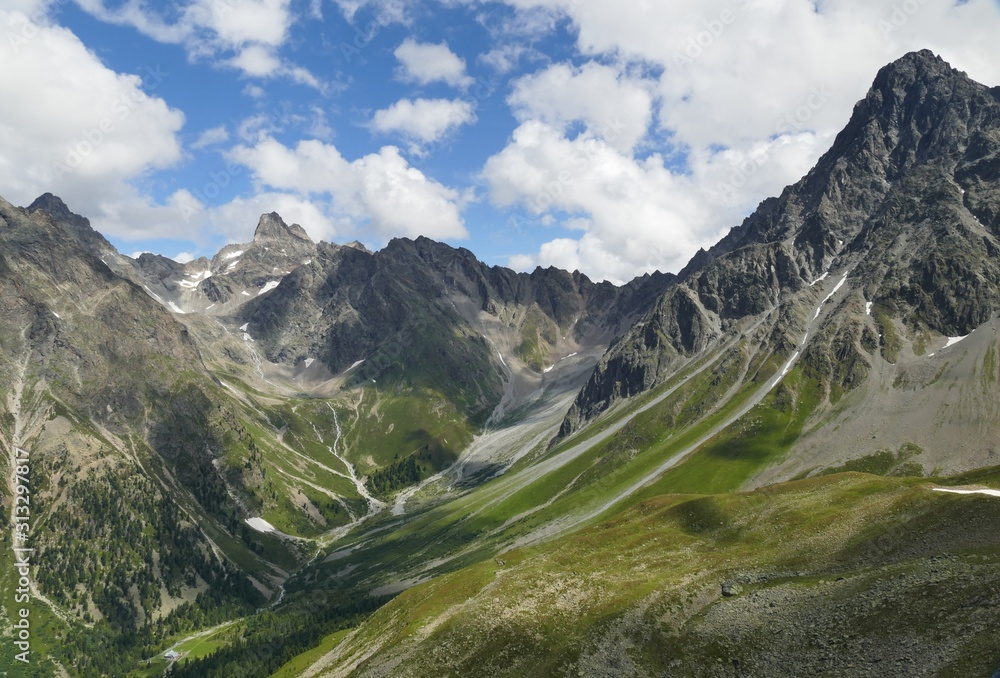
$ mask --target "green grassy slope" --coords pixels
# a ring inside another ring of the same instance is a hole
[[[357,664],[357,675],[379,675],[390,667],[395,675],[734,675],[783,675],[816,671],[824,675],[882,675],[886,672],[985,675],[1000,663],[992,611],[1000,599],[1000,537],[992,527],[1000,517],[1000,499],[980,496],[965,497],[931,492],[927,481],[843,474],[779,485],[755,492],[700,496],[666,495],[650,498],[610,520],[542,546],[516,550],[410,589],[369,619],[327,658],[343,669]]]

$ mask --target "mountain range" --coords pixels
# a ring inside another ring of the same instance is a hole
[[[343,675],[988,675],[1000,667],[994,619],[1000,601],[1000,492],[1000,315],[1000,91],[975,82],[924,50],[886,65],[818,165],[676,274],[644,274],[621,287],[550,267],[525,273],[484,265],[470,252],[424,238],[391,240],[382,250],[312,241],[301,226],[264,213],[251,241],[184,264],[156,255],[124,256],[57,197],[46,193],[25,209],[0,199],[0,437],[4,474],[4,522],[14,524],[22,455],[30,454],[32,662],[26,675],[326,676]],[[23,670],[15,656],[15,532],[5,531],[0,549],[5,630],[0,666]]]

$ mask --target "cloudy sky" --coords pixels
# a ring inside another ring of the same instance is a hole
[[[214,253],[223,243],[249,240],[261,212],[276,211],[318,239],[380,247],[393,237],[424,235],[470,249],[486,262],[522,269],[553,265],[620,282],[654,269],[677,271],[700,246],[709,246],[767,197],[802,176],[826,150],[881,66],[909,51],[928,47],[980,82],[1000,86],[1000,1],[988,0],[448,0],[0,0],[0,196],[24,206],[46,190],[61,196],[126,253],[149,250],[180,259]]]

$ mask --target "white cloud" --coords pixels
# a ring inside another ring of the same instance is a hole
[[[399,133],[409,138],[425,143],[437,141],[462,125],[473,122],[476,116],[471,102],[460,100],[436,99],[420,99],[415,100],[405,99],[396,102],[389,107],[378,111],[374,114],[371,125],[374,130],[383,133]]]
[[[296,17],[290,8],[291,0],[190,0],[173,9],[170,20],[144,3],[131,1],[110,9],[104,0],[76,0],[80,7],[99,20],[118,25],[129,26],[159,42],[183,45],[192,57],[214,59],[221,65],[237,68],[250,77],[273,77],[279,75],[290,75],[294,81],[319,89],[321,85],[314,76],[303,68],[285,63],[276,52],[288,39],[290,28]]]
[[[864,96],[878,69],[906,52],[928,47],[981,83],[1000,84],[1000,14],[993,0],[904,4],[893,0],[859,3],[848,0],[686,0],[664,3],[630,0],[614,3],[553,0],[504,0],[537,20],[538,13],[568,17],[576,31],[578,52],[597,61],[574,70],[560,64],[519,80],[509,101],[521,124],[506,149],[489,160],[483,173],[496,204],[524,204],[548,218],[584,217],[590,222],[580,237],[555,239],[536,252],[512,259],[513,264],[576,262],[595,277],[623,278],[630,265],[637,272],[652,266],[675,271],[700,245],[708,245],[763,199],[804,176],[848,120],[855,103]],[[671,158],[644,157],[631,151],[626,137],[613,149],[602,149],[600,162],[580,160],[580,139],[569,139],[573,121],[586,127],[583,143],[595,135],[595,122],[615,107],[635,115],[637,130],[645,119],[641,93],[630,106],[621,100],[632,85],[651,96],[654,126],[640,147],[645,152],[668,139],[660,148],[682,152]],[[625,243],[649,238],[652,253],[631,250]],[[645,192],[651,196],[642,215],[632,203]],[[617,82],[611,82],[608,59],[617,60]],[[662,232],[653,232],[656,221],[666,224]],[[595,92],[610,92],[602,102]]]
[[[523,77],[516,82],[508,101],[519,121],[539,120],[564,129],[574,122],[583,122],[590,133],[598,135],[616,147],[625,150],[632,149],[645,136],[652,119],[653,97],[651,93],[652,84],[623,77],[614,68],[590,61],[579,69],[565,64],[557,64],[537,73]]]
[[[523,45],[511,44],[502,44],[477,57],[480,61],[501,74],[509,73],[517,67],[524,58],[539,58],[539,53]]]
[[[229,140],[230,136],[225,126],[217,126],[203,131],[196,140],[191,144],[191,148],[197,150],[223,143]]]
[[[192,254],[188,252],[184,251],[179,253],[171,258],[178,263],[183,264],[193,261],[196,257]]]
[[[217,207],[207,208],[201,216],[214,232],[222,234],[231,242],[247,242],[251,237],[262,213],[277,212],[288,223],[299,223],[314,241],[332,241],[339,235],[349,233],[352,227],[347,221],[339,221],[327,215],[324,204],[292,193],[265,191],[248,198],[237,198],[230,202]]]
[[[412,0],[333,0],[348,21],[354,21],[358,13],[363,9],[373,13],[378,23],[383,26],[393,23],[407,24],[410,20],[408,10],[412,3]]]
[[[507,148],[487,161],[483,175],[490,187],[492,201],[500,207],[520,205],[535,215],[562,213],[575,218],[575,226],[586,230],[586,249],[578,249],[573,255],[581,258],[574,267],[594,273],[597,277],[620,281],[663,267],[677,268],[693,250],[720,235],[710,224],[708,202],[691,178],[669,172],[658,154],[639,161],[593,136],[582,135],[570,141],[561,130],[534,120],[520,125]],[[552,242],[534,259],[539,263],[566,263],[570,254],[569,242]]]
[[[4,10],[9,13],[19,13],[31,18],[37,19],[44,15],[53,0],[5,0],[4,5]]]
[[[276,74],[282,67],[281,61],[275,55],[271,49],[263,45],[255,44],[242,49],[237,56],[227,60],[227,64],[252,77],[270,77]]]
[[[139,75],[119,74],[107,68],[73,33],[63,28],[30,22],[23,14],[0,10],[0,151],[0,183],[7,199],[25,205],[47,190],[61,196],[75,211],[88,215],[104,233],[126,237],[158,233],[170,228],[171,209],[155,205],[128,182],[151,171],[175,166],[183,157],[179,135],[185,116],[151,93],[170,75],[153,68]]]
[[[242,91],[243,94],[252,98],[257,99],[261,98],[265,95],[265,91],[262,87],[249,83],[245,85]]]
[[[402,67],[402,76],[404,80],[421,84],[427,84],[440,81],[453,86],[462,88],[467,87],[475,81],[467,75],[465,62],[450,50],[446,43],[433,44],[417,42],[408,37],[394,52]]]
[[[329,196],[328,212],[333,219],[348,220],[359,228],[370,231],[381,238],[424,235],[435,238],[464,238],[468,235],[461,217],[464,197],[456,191],[430,179],[419,170],[410,166],[395,147],[389,146],[353,161],[346,160],[335,146],[314,140],[302,141],[292,150],[273,138],[265,138],[253,146],[240,145],[231,151],[229,159],[251,168],[257,184],[281,191],[292,191],[306,198]]]

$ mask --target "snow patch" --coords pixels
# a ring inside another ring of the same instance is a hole
[[[872,303],[874,302],[867,302],[866,305],[866,315],[871,316],[872,309],[874,304]]]
[[[969,495],[980,494],[995,497],[1000,497],[1000,490],[985,489],[979,490],[963,490],[955,489],[933,488],[933,491],[956,494],[963,495]]]
[[[274,289],[280,285],[280,281],[269,281],[264,285],[258,293],[258,296],[262,295]]]
[[[244,291],[241,292],[242,295],[247,296],[251,296],[250,293],[244,290]]]
[[[204,310],[206,311],[209,310],[215,307],[217,305],[214,303],[212,304]]]
[[[176,305],[173,301],[169,301],[168,304],[169,308],[174,312],[180,314],[186,314],[186,312]]]
[[[544,373],[548,373],[552,371],[554,368],[554,366],[550,366],[550,367],[544,369],[543,371]]]
[[[310,357],[310,358],[305,359],[304,363],[306,368],[308,368],[314,363],[315,359]]]
[[[810,288],[811,287],[821,282],[826,279],[829,275],[829,271],[826,271],[818,278],[809,284]]]
[[[788,374],[792,366],[799,356],[801,352],[796,351],[786,364],[778,380],[779,381]]]
[[[248,322],[239,327],[239,330],[245,332],[248,330],[248,325],[249,323]]]
[[[498,356],[501,362],[504,366],[505,367],[507,367],[507,365],[501,353],[498,350]]]
[[[244,254],[245,251],[241,250],[233,252],[224,255],[223,259],[228,260],[236,258]]]
[[[355,362],[345,371],[349,371],[354,369],[360,365],[365,362],[365,359],[361,359]]]
[[[61,316],[57,313],[54,311],[52,311],[52,313],[56,318],[61,319]]]
[[[578,353],[574,352],[560,359],[560,362],[567,359],[575,356],[579,354]]]
[[[822,304],[824,304],[832,298],[841,288],[845,284],[848,274],[849,273],[845,273],[841,279],[836,285],[832,291],[824,298]]]
[[[259,517],[245,519],[245,522],[253,529],[259,532],[266,533],[271,533],[276,531],[276,528],[267,521]]]
[[[302,262],[302,265],[308,265],[312,263],[312,261],[313,260],[309,259]]]
[[[143,288],[155,299],[159,302],[162,303],[162,299],[157,295],[151,291],[148,287],[144,285]]]
[[[943,348],[948,348],[960,342],[969,336],[967,335],[963,336],[957,337],[949,337],[946,344]]]
[[[242,260],[238,260],[234,262],[233,262],[227,266],[227,271],[233,270],[240,262]]]

